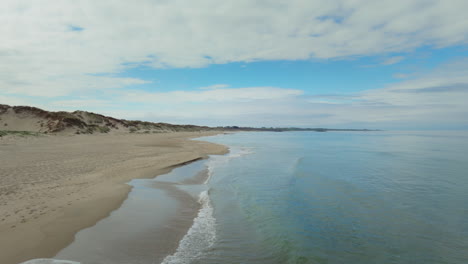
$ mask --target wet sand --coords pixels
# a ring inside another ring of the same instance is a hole
[[[205,161],[198,161],[184,167],[177,168],[171,172],[154,179],[134,180],[129,183],[134,187],[126,200],[119,209],[115,210],[110,216],[100,221],[94,226],[79,232],[74,242],[57,254],[54,258],[76,261],[86,264],[101,264],[105,263],[120,264],[132,263],[134,264],[161,263],[165,257],[175,252],[179,242],[187,232],[198,212],[200,205],[197,201],[198,191],[196,187],[202,187],[199,183],[183,184],[187,180],[194,180],[204,174],[207,179],[206,169],[202,171]],[[179,188],[183,186],[187,188],[194,187],[190,193]]]
[[[187,133],[99,135],[34,137],[28,138],[9,138],[0,140],[0,263],[13,264],[35,258],[45,258],[52,257],[73,241],[75,233],[94,224],[108,215],[122,204],[131,189],[126,183],[135,178],[150,178],[166,173],[181,164],[204,158],[209,154],[224,154],[228,150],[223,146],[188,139],[195,137],[211,135],[215,133],[191,133]],[[196,212],[195,208],[188,213]]]

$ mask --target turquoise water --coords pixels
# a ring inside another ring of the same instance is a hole
[[[211,158],[208,163],[212,175],[208,183],[216,231],[212,246],[206,248],[196,257],[186,262],[195,263],[424,263],[468,263],[468,135],[464,132],[387,132],[345,133],[288,132],[284,133],[241,133],[204,138],[202,139],[231,146],[231,155]],[[181,260],[169,263],[186,263]]]

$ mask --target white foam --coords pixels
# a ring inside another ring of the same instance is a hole
[[[235,149],[230,149],[231,151],[229,155],[226,157],[231,158],[236,158],[252,154],[254,152],[252,148],[241,147],[243,148]]]
[[[28,261],[20,263],[21,264],[80,264],[80,262],[71,261],[67,260],[49,259],[33,259]]]
[[[208,176],[204,184],[208,184],[213,174],[214,168],[220,164],[225,163],[234,158],[238,158],[244,156],[249,155],[254,153],[252,149],[250,148],[230,148],[230,151],[228,155],[220,156],[210,156],[210,158],[207,164]]]
[[[179,246],[175,254],[168,256],[163,260],[162,264],[182,264],[189,263],[200,256],[203,252],[205,250],[209,248],[214,244],[216,237],[216,223],[213,214],[213,208],[209,196],[208,191],[203,191],[199,197],[199,202],[202,206],[197,215],[192,226],[187,233],[179,243]]]

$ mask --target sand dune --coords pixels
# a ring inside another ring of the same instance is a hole
[[[215,144],[191,140],[189,138],[212,134],[217,132],[178,132],[177,133],[94,135],[19,137],[3,137],[0,141],[0,263],[6,264],[19,262],[34,258],[51,257],[61,249],[72,241],[75,233],[81,229],[93,225],[119,206],[131,189],[125,183],[134,178],[152,177],[168,171],[179,164],[205,157],[209,154],[222,154],[227,151],[226,147]]]
[[[28,106],[12,106],[0,104],[0,131],[24,131],[44,133],[75,134],[114,133],[130,132],[143,133],[178,132],[187,132],[210,131],[217,129],[204,126],[188,125],[179,125],[164,123],[159,123],[140,121],[133,121],[121,119],[90,112],[82,111],[67,112],[63,111],[55,112]]]

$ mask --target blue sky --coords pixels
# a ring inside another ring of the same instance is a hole
[[[49,5],[28,1],[8,0],[0,14],[0,33],[3,37],[0,46],[0,103],[15,105],[31,105],[50,110],[84,110],[97,112],[120,118],[207,125],[285,126],[314,127],[358,127],[392,129],[468,129],[468,98],[468,20],[464,10],[468,10],[468,2],[460,0],[442,1],[431,0],[329,1],[322,0],[222,1],[207,0],[193,1],[63,1]]]
[[[148,91],[194,90],[216,84],[227,84],[232,87],[252,87],[261,86],[284,87],[304,90],[308,95],[338,93],[352,93],[371,89],[382,88],[390,84],[409,78],[401,75],[418,74],[429,71],[442,64],[468,56],[468,49],[461,47],[453,47],[442,49],[433,49],[426,47],[410,52],[352,58],[341,60],[303,60],[299,61],[281,60],[244,63],[240,62],[223,64],[214,64],[201,68],[154,69],[150,67],[138,66],[119,74],[120,77],[133,77],[146,80],[151,83],[139,85],[136,88]],[[385,66],[386,61],[396,57],[403,57],[401,61]]]

